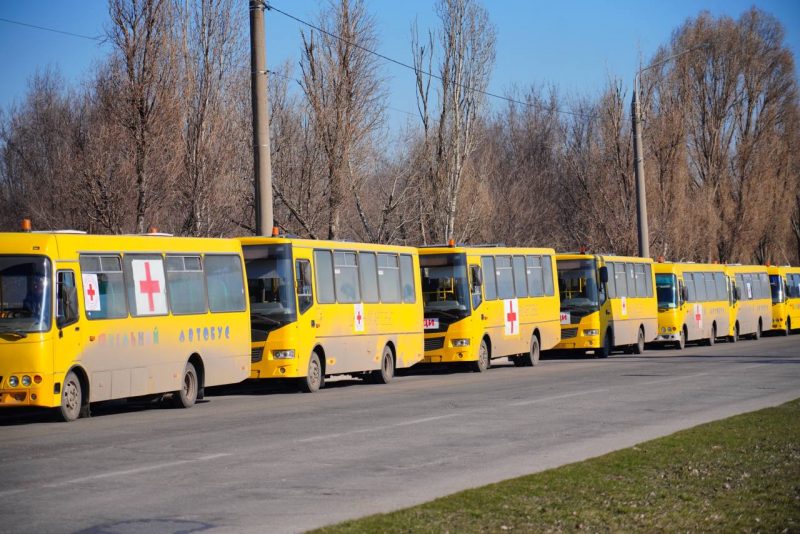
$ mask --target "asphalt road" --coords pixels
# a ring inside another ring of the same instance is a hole
[[[800,397],[800,335],[676,350],[652,350],[639,357],[617,354],[606,360],[583,358],[544,359],[537,368],[514,368],[503,361],[482,375],[458,370],[416,373],[381,387],[347,379],[335,381],[317,394],[301,394],[285,388],[250,384],[210,392],[206,400],[189,410],[168,409],[150,405],[115,403],[93,408],[93,417],[68,424],[53,422],[40,413],[0,413],[0,532],[295,532],[377,512],[393,510],[461,490],[595,456],[708,421],[777,404]]]

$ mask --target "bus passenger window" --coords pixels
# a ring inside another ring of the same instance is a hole
[[[408,303],[412,303],[416,302],[416,298],[415,291],[413,273],[413,264],[411,256],[407,255],[400,255],[401,278],[403,302]]]
[[[313,305],[313,299],[310,262],[307,260],[296,260],[296,267],[297,293],[299,310],[301,314],[308,310]]]

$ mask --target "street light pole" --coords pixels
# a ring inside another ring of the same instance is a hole
[[[640,75],[645,71],[662,65],[676,58],[701,48],[706,48],[708,44],[704,43],[696,46],[639,69],[635,76],[631,108],[633,135],[634,164],[637,198],[637,220],[639,253],[640,257],[650,257],[649,246],[649,235],[647,215],[646,196],[641,125],[641,108],[639,90]]]
[[[273,205],[269,131],[268,118],[268,97],[264,24],[264,10],[266,6],[264,0],[249,0],[250,20],[251,54],[251,95],[253,118],[252,124],[253,130],[255,205],[255,215],[256,235],[263,236],[271,235],[273,223]]]

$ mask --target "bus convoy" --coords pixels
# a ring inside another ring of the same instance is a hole
[[[33,232],[0,233],[0,407],[49,407],[65,422],[89,415],[90,402],[130,398],[160,399],[186,409],[204,396],[204,388],[252,379],[292,379],[306,393],[321,389],[327,376],[348,375],[376,383],[389,383],[397,370],[429,364],[466,364],[477,372],[487,371],[493,359],[506,358],[516,366],[536,366],[542,351],[588,352],[605,359],[614,349],[640,355],[648,344],[684,349],[689,341],[712,345],[719,339],[759,338],[766,329],[789,335],[800,323],[800,268],[663,262],[646,258],[580,253],[557,254],[553,249],[494,246],[455,246],[413,247],[304,239],[279,235],[233,239],[175,237],[164,234],[102,236],[73,231]]]

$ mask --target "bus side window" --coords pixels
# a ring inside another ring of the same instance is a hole
[[[70,270],[66,271],[58,271],[57,276],[57,303],[56,318],[58,328],[62,328],[71,324],[78,320],[78,312],[77,291],[74,272]]]
[[[481,259],[484,282],[484,295],[486,300],[495,300],[497,297],[496,278],[494,257],[490,256],[485,256]]]
[[[311,269],[309,260],[303,260],[301,259],[296,261],[296,275],[297,285],[298,307],[301,314],[308,310],[313,303],[313,298],[311,278]]]
[[[478,308],[482,303],[481,286],[482,288],[482,278],[481,267],[477,265],[470,265],[470,284],[472,304],[473,310]]]

